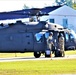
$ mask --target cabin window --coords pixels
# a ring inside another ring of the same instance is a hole
[[[54,20],[55,19],[49,19],[49,22],[54,23],[55,23]]]
[[[35,34],[36,40],[38,43],[39,43],[43,42],[43,34],[37,33]]]

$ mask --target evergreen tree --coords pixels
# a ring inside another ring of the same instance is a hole
[[[76,9],[76,0],[55,0],[58,5],[66,5],[72,8]]]
[[[65,4],[71,7],[72,7],[72,0],[56,0],[56,3],[59,5],[61,5]]]
[[[73,2],[73,6],[72,4],[73,9],[75,9],[76,11],[76,0],[74,0]]]
[[[69,5],[67,6],[72,7],[73,3],[72,0],[66,0],[66,5]]]

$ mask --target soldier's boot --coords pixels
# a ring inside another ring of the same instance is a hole
[[[64,58],[65,56],[65,52],[63,50],[62,55]]]

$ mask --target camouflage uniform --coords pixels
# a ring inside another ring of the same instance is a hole
[[[65,56],[64,49],[64,38],[65,37],[61,36],[59,38],[59,45],[60,51],[62,54],[62,56]]]
[[[47,49],[48,49],[52,50],[53,40],[53,38],[51,34],[47,39]]]

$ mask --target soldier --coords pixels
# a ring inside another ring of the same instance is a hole
[[[53,34],[52,31],[49,35],[49,37],[47,39],[47,49],[51,50],[52,52],[53,40]]]
[[[59,44],[60,52],[63,57],[65,56],[64,49],[64,38],[62,33],[59,37]]]

